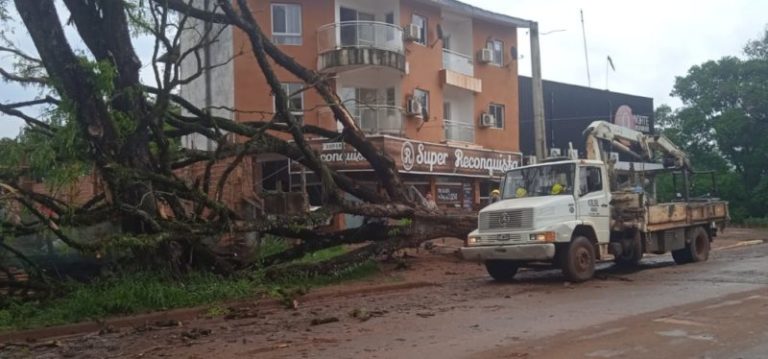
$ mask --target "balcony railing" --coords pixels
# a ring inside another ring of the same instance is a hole
[[[448,49],[443,49],[443,68],[470,76],[474,76],[473,62],[471,57]]]
[[[445,136],[446,140],[453,141],[458,141],[465,142],[474,143],[475,126],[471,123],[467,123],[461,122],[456,121],[444,120],[445,132]]]
[[[318,29],[318,51],[322,53],[339,49],[352,47],[357,48],[373,48],[387,50],[401,54],[404,52],[403,31],[401,27],[391,24],[381,22],[369,21],[349,21],[324,25]]]
[[[355,104],[353,105],[347,105],[361,129],[366,133],[371,134],[383,134],[400,135],[404,132],[403,112],[402,108],[394,106],[386,105]]]

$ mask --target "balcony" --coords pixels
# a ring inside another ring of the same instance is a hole
[[[356,104],[348,107],[362,131],[368,134],[386,134],[399,136],[404,133],[403,110],[399,107],[387,105]]]
[[[338,72],[366,66],[378,66],[392,68],[402,73],[405,73],[405,61],[403,37],[403,30],[398,26],[386,23],[373,21],[348,21],[325,25],[318,29],[318,71]]]
[[[474,69],[473,62],[471,57],[458,52],[447,49],[443,49],[443,68],[440,72],[440,78],[443,85],[449,85],[478,93],[482,92],[482,80],[474,77]]]
[[[449,70],[469,76],[474,76],[473,62],[471,57],[448,49],[443,49],[443,68]]]
[[[474,139],[475,129],[474,124],[461,122],[456,121],[444,120],[445,133],[445,137],[447,141],[457,141],[470,143],[474,143],[475,137]]]

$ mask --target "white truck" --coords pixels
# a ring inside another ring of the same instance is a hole
[[[477,229],[470,234],[460,251],[463,259],[485,263],[488,273],[497,281],[511,281],[520,267],[543,265],[560,267],[567,280],[577,282],[588,280],[594,275],[596,261],[613,259],[618,265],[636,265],[645,252],[661,254],[671,251],[676,263],[681,264],[708,260],[711,241],[729,220],[727,203],[714,198],[689,198],[691,170],[686,154],[661,135],[648,135],[602,121],[595,121],[587,129],[587,159],[567,158],[517,168],[506,173],[501,183],[502,199],[486,207],[479,212]],[[671,170],[683,176],[683,188],[677,199],[669,203],[656,203],[655,174]],[[618,156],[605,156],[614,149],[627,154],[642,162],[618,162]]]

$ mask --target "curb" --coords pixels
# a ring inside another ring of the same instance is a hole
[[[764,240],[750,240],[748,241],[744,241],[731,245],[723,247],[715,248],[712,250],[715,251],[726,250],[741,247],[755,245],[763,244],[767,242]]]
[[[189,308],[183,308],[157,312],[110,318],[100,322],[84,322],[4,333],[0,334],[0,343],[5,343],[23,341],[38,341],[45,339],[64,337],[99,331],[106,327],[120,328],[141,326],[150,323],[175,321],[181,323],[202,317],[209,310],[210,305]],[[306,304],[313,301],[319,301],[330,298],[334,298],[373,294],[414,289],[438,285],[434,283],[420,281],[392,284],[376,285],[346,290],[322,290],[300,297],[301,302]],[[280,301],[270,298],[266,298],[253,301],[243,300],[225,302],[221,303],[230,307],[247,306],[256,306],[262,309],[275,309],[283,307]]]

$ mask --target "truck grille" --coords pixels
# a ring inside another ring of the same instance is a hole
[[[533,209],[528,209],[508,210],[479,213],[478,228],[482,230],[513,229],[531,229],[533,220]]]
[[[490,242],[501,241],[518,242],[523,240],[522,234],[490,234],[488,235],[484,235],[480,237],[480,242]]]

